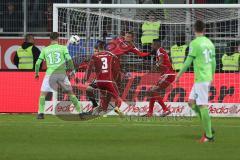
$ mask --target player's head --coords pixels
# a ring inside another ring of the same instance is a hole
[[[95,48],[96,49],[101,52],[102,51],[106,50],[105,49],[105,42],[101,40],[98,40],[96,45]]]
[[[124,38],[125,36],[125,41],[130,42],[132,42],[134,39],[134,33],[132,31],[128,31],[127,33],[126,31]]]
[[[51,33],[50,34],[50,40],[53,41],[58,41],[59,36],[58,32],[53,32]]]
[[[35,40],[34,41],[34,36],[31,34],[26,34],[25,37],[25,42],[31,43],[34,44]]]
[[[199,20],[197,20],[194,24],[194,31],[196,36],[201,35],[205,32],[205,23],[203,21]]]
[[[149,14],[147,17],[148,21],[154,22],[155,20],[156,22],[156,18],[154,14]]]
[[[161,42],[160,39],[154,39],[152,45],[151,46],[153,51],[157,51],[161,46]]]

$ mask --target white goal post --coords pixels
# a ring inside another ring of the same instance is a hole
[[[60,32],[61,40],[65,44],[71,35],[79,35],[82,43],[78,46],[68,46],[72,57],[79,57],[75,59],[78,66],[81,60],[81,56],[89,58],[93,53],[93,47],[97,40],[103,40],[107,42],[113,38],[122,34],[122,32],[132,31],[135,35],[135,44],[138,49],[150,52],[149,48],[146,49],[142,39],[143,34],[142,27],[143,23],[153,21],[150,17],[154,17],[154,21],[160,24],[159,37],[162,43],[162,47],[165,48],[171,58],[172,62],[174,57],[171,51],[172,47],[179,44],[188,46],[190,42],[194,37],[193,25],[196,20],[201,20],[205,22],[206,26],[206,36],[212,40],[216,48],[217,69],[213,85],[210,90],[209,96],[210,102],[210,112],[216,116],[240,116],[240,87],[239,64],[232,64],[236,69],[224,69],[225,62],[230,63],[234,56],[238,56],[240,52],[240,4],[53,4],[53,32]],[[148,59],[145,59],[132,54],[128,54],[120,60],[126,74],[131,75],[131,79],[127,78],[122,81],[122,86],[118,88],[126,101],[133,101],[136,107],[143,108],[148,105],[148,100],[145,92],[154,84],[158,76],[151,73],[154,62],[153,56]],[[176,110],[183,106],[183,110],[180,114],[189,115],[189,110],[187,110],[187,99],[193,83],[193,69],[190,67],[181,80],[179,85],[174,84],[173,88],[165,94],[165,99],[172,108]],[[77,91],[78,98],[88,104],[89,102],[80,95],[86,92]],[[129,106],[125,106],[124,110],[130,114],[135,114]],[[58,104],[58,98],[57,93],[54,93],[54,107]],[[186,49],[185,58],[188,54]],[[80,78],[84,74],[80,73]],[[145,73],[148,69],[148,74]]]

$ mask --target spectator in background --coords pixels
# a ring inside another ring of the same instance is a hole
[[[23,29],[21,29],[22,25],[22,13],[21,13],[16,10],[16,6],[12,2],[8,2],[6,6],[6,12],[3,16],[2,23],[3,27],[3,31],[6,32],[19,32]]]
[[[185,43],[185,38],[184,34],[179,34],[181,35],[177,35],[176,40],[176,44],[173,45],[170,50],[171,58],[172,62],[172,66],[175,71],[180,71],[183,66],[186,55],[187,57],[188,51],[188,47]]]
[[[40,54],[40,50],[34,45],[35,39],[34,41],[34,36],[30,34],[28,34],[25,36],[25,40],[21,46],[22,47],[19,47],[14,57],[14,63],[17,67],[19,69],[29,69],[34,70],[35,68],[35,64]]]
[[[160,21],[157,20],[154,14],[150,14],[148,15],[147,16],[147,21],[142,24],[141,28],[140,33],[142,48],[143,52],[150,52],[151,50],[151,45],[154,39],[158,39],[162,41],[165,37],[165,29],[164,25],[161,25]]]
[[[240,52],[239,54],[240,45],[236,46],[236,43],[234,42],[233,41],[230,45],[230,52],[227,52],[223,55],[222,60],[222,70],[225,72],[239,72],[239,70],[240,64],[239,66],[240,60]]]

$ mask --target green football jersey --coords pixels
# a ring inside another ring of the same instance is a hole
[[[190,44],[189,51],[189,56],[191,56],[195,59],[193,59],[194,72],[195,82],[209,82],[213,80],[212,66],[212,62],[215,56],[215,47],[213,43],[207,37],[203,36],[198,36],[200,37],[196,37]]]
[[[49,74],[56,73],[66,73],[66,56],[70,57],[67,47],[62,45],[57,44],[53,44],[46,47],[41,51],[40,57],[38,58],[46,61],[47,69],[46,74],[51,75]]]

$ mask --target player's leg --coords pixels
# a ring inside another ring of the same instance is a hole
[[[149,96],[150,96],[149,106],[149,110],[147,114],[147,116],[152,116],[153,112],[154,104],[156,100],[160,105],[162,108],[163,112],[161,116],[164,117],[172,113],[170,111],[168,108],[165,104],[163,100],[164,94],[161,93],[165,93],[166,88],[168,88],[174,80],[175,76],[176,75],[163,75],[157,85],[151,88]]]
[[[175,75],[173,74],[166,74],[168,75],[163,75],[161,80],[159,81],[158,86],[160,89],[161,90],[160,93],[164,93],[161,96],[157,97],[157,99],[158,103],[162,106],[163,112],[161,116],[164,117],[170,114],[171,114],[171,112],[167,106],[165,104],[163,100],[163,98],[165,94],[166,91],[172,88],[172,83],[173,83],[175,79]]]
[[[45,98],[48,93],[49,92],[43,92],[43,90],[40,94],[39,100],[39,104],[38,111],[37,119],[44,119],[44,115],[45,103]]]
[[[143,116],[150,117],[153,115],[154,102],[155,104],[156,98],[155,97],[156,93],[154,93],[159,91],[159,88],[156,86],[154,86],[149,90],[148,95],[150,97],[149,100],[149,108],[147,114]]]
[[[50,77],[49,75],[45,75],[45,76],[42,83],[40,96],[39,97],[39,101],[38,112],[37,119],[44,119],[44,115],[45,103],[45,99],[48,92],[52,92],[53,91],[50,85]]]
[[[197,114],[200,118],[202,124],[203,130],[204,128],[205,133],[201,139],[200,141],[203,142],[213,141],[213,133],[212,129],[211,120],[209,113],[208,106],[208,98],[209,84],[208,82],[204,82],[202,83],[195,83],[190,94],[189,101],[189,105]]]
[[[116,83],[112,82],[114,83],[109,83],[109,85],[107,85],[107,91],[112,95],[115,100],[115,106],[114,110],[119,116],[123,116],[123,114],[120,110],[121,104],[122,104],[122,100],[120,96],[119,95],[119,91],[118,91]]]
[[[202,125],[205,131],[205,133],[202,139],[201,138],[201,142],[205,142],[212,141],[214,140],[212,128],[211,118],[209,113],[208,104],[208,96],[210,85],[210,83],[208,82],[205,82],[201,83],[197,83],[197,88],[196,86],[198,96],[196,100],[196,104],[200,107],[199,108],[201,115],[201,117]]]
[[[73,92],[73,90],[70,82],[67,76],[61,77],[64,75],[59,75],[58,80],[59,81],[57,81],[60,86],[61,87],[62,87],[64,91],[68,94],[70,100],[73,104],[75,107],[78,113],[81,113],[81,105],[76,96]]]
[[[86,90],[86,94],[89,100],[92,102],[93,108],[98,107],[98,104],[95,98],[94,93],[94,89],[96,89],[97,88],[96,83],[95,81],[91,81],[93,82],[88,86]]]

